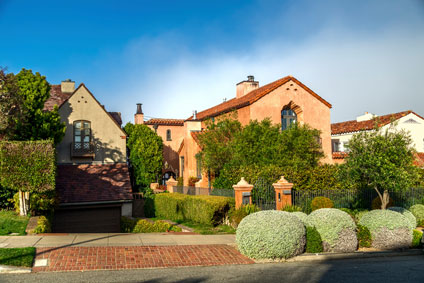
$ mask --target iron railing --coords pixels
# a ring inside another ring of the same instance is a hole
[[[255,182],[254,187],[252,190],[252,203],[259,207],[262,210],[271,210],[276,209],[275,190],[271,183],[267,183],[264,179],[258,179],[256,183]]]
[[[221,189],[215,188],[213,189],[209,188],[205,188],[186,186],[177,186],[173,188],[174,192],[190,195],[213,195],[217,196],[234,197],[234,190],[232,189]]]
[[[71,145],[71,157],[94,157],[95,154],[94,149],[94,144],[91,142],[72,142]]]

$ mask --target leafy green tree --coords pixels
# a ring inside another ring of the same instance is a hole
[[[150,183],[157,181],[162,171],[163,161],[163,155],[162,151],[163,147],[163,142],[161,137],[157,135],[154,131],[147,126],[139,124],[135,125],[128,123],[123,127],[128,136],[127,141],[127,146],[129,150],[129,157],[132,168],[132,172],[133,178],[137,187],[142,190],[149,187]]]
[[[21,122],[24,116],[23,109],[23,98],[20,94],[18,85],[17,85],[15,76],[12,73],[6,74],[4,70],[0,68],[0,138],[6,139],[10,139],[14,134],[16,130],[17,124]]]
[[[26,216],[30,208],[29,205],[30,193],[44,193],[54,191],[55,187],[56,168],[55,159],[55,150],[52,141],[0,141],[0,182],[1,186],[11,189],[15,191],[19,191],[19,198],[21,214]]]
[[[269,119],[261,121],[252,121],[244,127],[237,121],[228,117],[214,124],[210,123],[205,131],[199,138],[202,150],[201,154],[204,168],[215,175],[214,187],[229,188],[243,177],[250,182],[254,182],[259,178],[263,178],[270,182],[276,181],[284,172],[291,172],[287,169],[305,170],[317,166],[320,159],[323,155],[319,139],[320,132],[305,125],[301,126],[296,124],[282,132],[279,125],[273,125]]]
[[[389,201],[389,195],[388,191],[398,191],[409,188],[418,182],[418,170],[413,164],[415,151],[412,146],[412,140],[408,133],[401,131],[396,131],[392,126],[384,131],[380,127],[373,131],[361,132],[353,136],[349,142],[348,147],[349,155],[347,156],[345,164],[342,165],[342,169],[347,181],[357,185],[360,190],[374,189],[377,193],[381,201],[381,209],[385,209]]]
[[[46,80],[45,76],[41,76],[38,72],[33,74],[31,70],[22,69],[15,77],[19,92],[23,99],[24,119],[18,121],[16,130],[13,136],[13,140],[42,140],[53,139],[55,144],[58,144],[62,139],[65,133],[65,123],[61,122],[57,107],[56,105],[52,111],[43,111],[44,104],[50,96],[50,85]]]

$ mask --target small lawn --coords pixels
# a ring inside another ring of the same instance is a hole
[[[16,215],[18,214],[13,211],[0,211],[0,235],[8,235],[11,233],[17,233],[20,235],[25,235],[25,230],[29,220],[29,217],[22,216]]]
[[[25,248],[0,248],[0,264],[3,265],[17,266],[32,267],[33,261],[35,256],[36,250],[34,247],[29,247]]]

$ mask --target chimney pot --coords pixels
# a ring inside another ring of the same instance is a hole
[[[138,103],[136,104],[137,106],[137,110],[136,114],[143,114],[142,109],[142,103]]]
[[[142,106],[141,108],[142,104],[140,103],[135,104],[137,105],[137,111],[135,115],[134,116],[135,122],[134,120],[135,124],[144,124],[144,115],[142,111]]]
[[[247,76],[249,82],[253,82],[254,80],[254,76],[252,75],[248,75],[250,76]]]

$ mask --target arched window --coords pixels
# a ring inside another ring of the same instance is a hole
[[[166,133],[167,141],[171,141],[172,140],[171,137],[171,131],[169,128]]]
[[[289,128],[292,124],[296,123],[297,119],[297,116],[295,112],[291,109],[283,109],[281,113],[281,118],[282,130],[285,130]]]
[[[87,121],[80,120],[73,123],[74,135],[73,142],[74,140],[74,149],[79,150],[90,150],[91,138],[91,122]]]

